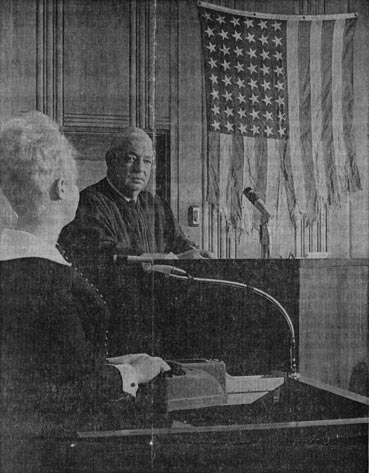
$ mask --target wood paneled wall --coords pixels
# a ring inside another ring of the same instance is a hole
[[[301,261],[300,274],[299,342],[299,372],[303,375],[335,387],[355,392],[361,395],[369,397],[369,353],[368,344],[369,340],[368,323],[368,273],[369,261],[358,260],[348,261],[328,260],[324,261]]]
[[[0,115],[5,117],[36,108],[47,113],[60,123],[79,151],[80,186],[85,187],[105,174],[104,154],[113,133],[129,124],[152,130],[167,131],[170,136],[171,171],[171,205],[187,235],[220,257],[259,257],[260,252],[257,232],[238,235],[225,225],[216,209],[209,208],[206,202],[207,171],[206,152],[206,120],[199,22],[195,0],[24,0],[3,0],[0,5],[0,67]],[[303,13],[324,13],[358,11],[360,15],[355,40],[355,78],[356,103],[354,114],[358,158],[364,191],[347,197],[340,208],[333,209],[313,228],[309,229],[302,223],[296,230],[289,221],[286,205],[282,205],[278,228],[275,222],[270,223],[274,239],[271,256],[304,256],[307,251],[328,251],[331,257],[366,257],[369,253],[367,129],[368,117],[368,53],[365,46],[368,39],[368,8],[365,0],[327,0],[323,2],[316,0],[222,0],[214,2],[233,8],[286,14]],[[198,204],[202,210],[202,226],[194,227],[187,226],[187,208]],[[285,201],[283,190],[280,198]]]

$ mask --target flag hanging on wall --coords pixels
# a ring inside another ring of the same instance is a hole
[[[204,64],[208,135],[208,202],[217,206],[222,214],[235,227],[240,226],[242,214],[242,190],[246,187],[253,187],[273,210],[278,206],[279,186],[284,184],[291,219],[294,223],[302,214],[313,221],[322,204],[338,205],[343,192],[360,189],[360,180],[356,162],[353,126],[353,42],[357,14],[322,16],[282,16],[243,12],[205,3],[199,1],[198,6],[201,26]]]

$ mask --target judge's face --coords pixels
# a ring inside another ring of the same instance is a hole
[[[112,151],[113,155],[108,166],[108,176],[114,186],[124,195],[129,198],[135,198],[146,186],[150,177],[153,160],[153,151],[151,139],[148,137],[138,136],[134,136],[125,147],[117,148]]]

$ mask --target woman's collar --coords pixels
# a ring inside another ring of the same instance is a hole
[[[71,264],[66,261],[56,248],[57,247],[51,245],[32,234],[24,231],[9,229],[4,229],[1,234],[0,241],[0,261],[4,261],[25,258],[40,258],[45,259],[64,265],[71,266]]]

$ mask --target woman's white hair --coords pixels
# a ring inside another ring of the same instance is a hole
[[[0,130],[0,186],[13,208],[18,215],[31,215],[36,218],[42,214],[44,206],[50,198],[51,186],[58,178],[76,180],[77,172],[74,159],[76,152],[74,148],[60,132],[57,124],[45,115],[39,112],[29,112],[17,118],[11,119],[3,123]]]

